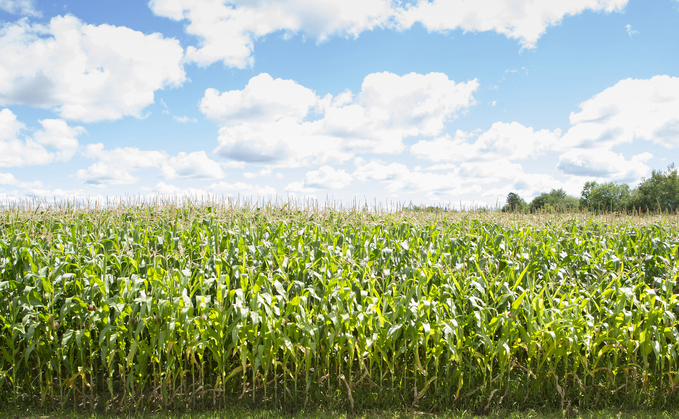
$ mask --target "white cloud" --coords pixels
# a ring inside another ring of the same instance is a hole
[[[467,182],[455,171],[443,174],[428,172],[410,171],[408,167],[400,163],[386,164],[380,161],[374,160],[361,166],[357,167],[353,174],[354,178],[361,181],[375,180],[380,182],[391,196],[402,200],[427,198],[436,201],[443,201],[466,194],[480,193],[484,189],[479,185]]]
[[[53,199],[57,201],[66,200],[72,201],[76,200],[82,203],[88,203],[93,204],[96,202],[102,204],[107,202],[108,198],[100,194],[94,195],[81,189],[64,189],[60,188],[50,189],[38,187],[34,187],[27,190],[22,191],[21,195],[24,197],[46,199],[52,200]]]
[[[225,175],[220,164],[210,159],[204,151],[188,153],[180,152],[175,156],[170,157],[164,151],[142,150],[132,147],[116,148],[112,150],[105,150],[102,143],[87,145],[85,153],[86,157],[99,160],[87,168],[78,170],[76,177],[86,183],[101,187],[114,184],[135,184],[139,179],[132,174],[137,170],[153,168],[160,170],[165,179],[187,178],[204,179],[222,179]]]
[[[560,130],[551,131],[549,130],[542,130],[536,131],[530,127],[526,127],[516,122],[508,123],[497,122],[493,124],[489,130],[479,136],[478,141],[479,151],[485,155],[489,154],[497,156],[501,156],[513,160],[524,159],[537,157],[547,150],[553,149],[557,143],[561,134]]]
[[[220,182],[211,185],[206,189],[215,194],[221,194],[231,196],[239,195],[243,197],[253,197],[276,196],[276,190],[270,186],[261,186],[259,185],[240,182],[232,183]]]
[[[25,125],[17,120],[16,115],[8,109],[2,109],[0,112],[0,167],[22,167],[34,165],[43,165],[52,161],[53,157],[44,147],[29,138],[22,140],[18,138],[21,131],[25,129]]]
[[[130,169],[126,167],[120,167],[114,164],[108,164],[103,162],[99,162],[89,166],[87,169],[81,169],[76,172],[76,178],[88,184],[102,187],[107,185],[128,184],[136,183],[138,179],[130,173]]]
[[[187,116],[180,116],[182,117],[177,116],[173,116],[173,118],[176,122],[183,123],[190,123],[188,122],[194,123],[198,122],[196,118],[191,118]]]
[[[340,138],[324,135],[318,123],[298,123],[291,119],[286,118],[273,123],[246,123],[235,126],[228,126],[220,128],[218,137],[219,145],[214,152],[226,158],[242,162],[274,164],[291,167],[300,166],[315,163],[324,163],[331,160],[341,162],[351,157],[348,153],[342,150],[342,142]]]
[[[117,119],[127,115],[139,117],[146,106],[154,102],[154,91],[170,86],[177,86],[185,80],[183,65],[183,50],[176,39],[166,39],[156,33],[149,35],[124,27],[85,24],[73,15],[53,17],[48,24],[31,24],[25,19],[3,25],[0,29],[0,54],[3,58],[0,64],[0,104],[23,104],[55,110],[62,118],[87,122]]]
[[[40,11],[36,10],[34,6],[34,2],[31,0],[0,0],[0,9],[8,13],[21,15],[26,16],[34,16],[38,17],[41,16]]]
[[[42,145],[58,150],[55,154],[56,161],[68,161],[74,155],[78,148],[79,144],[77,137],[86,133],[86,131],[82,126],[70,127],[64,120],[49,119],[39,120],[44,129],[37,132],[34,137],[36,142]]]
[[[240,161],[274,164],[291,167],[312,164],[323,164],[332,161],[341,163],[350,159],[355,152],[400,153],[404,148],[403,139],[410,136],[431,136],[439,134],[445,128],[445,123],[456,118],[461,111],[475,104],[473,93],[478,87],[478,81],[455,83],[442,73],[418,74],[412,73],[401,76],[386,72],[371,74],[365,77],[361,90],[356,96],[347,91],[335,97],[330,95],[320,98],[308,89],[289,80],[273,79],[266,73],[252,78],[244,90],[221,93],[209,88],[201,103],[201,110],[210,118],[225,125],[219,131],[219,147],[214,151],[227,158]],[[312,108],[320,117],[308,122]]]
[[[17,181],[13,174],[9,173],[4,173],[0,172],[0,185],[14,185],[18,182]]]
[[[459,174],[464,175],[464,165],[475,162],[486,162],[487,166],[477,168],[482,174],[484,167],[500,167],[507,162],[536,158],[549,151],[560,154],[556,168],[569,177],[564,185],[572,190],[577,189],[574,182],[589,180],[622,182],[632,184],[650,173],[650,167],[646,164],[653,156],[647,152],[628,157],[613,149],[622,144],[643,141],[653,142],[667,148],[679,148],[679,79],[667,76],[657,76],[647,80],[626,79],[587,100],[580,105],[580,112],[573,112],[570,116],[571,127],[564,134],[559,130],[536,130],[516,122],[508,123],[496,122],[488,131],[471,133],[459,131],[452,137],[447,135],[431,140],[422,140],[412,146],[410,151],[414,156],[443,164],[430,167],[427,171],[442,170],[460,170]],[[520,175],[508,166],[505,171],[501,170],[497,174],[506,173],[505,182]],[[526,190],[532,190],[533,181],[526,181]],[[495,175],[485,174],[490,179],[498,179]]]
[[[651,141],[669,148],[679,147],[679,77],[656,76],[650,79],[626,79],[609,88],[580,104],[581,111],[570,115],[571,127],[561,143],[561,148],[588,148],[601,147],[610,148],[616,145],[632,142],[636,139]]]
[[[387,72],[371,74],[365,77],[361,90],[356,101],[362,108],[354,110],[351,106],[333,107],[326,111],[328,130],[338,132],[349,131],[366,136],[366,131],[381,133],[380,137],[367,142],[374,143],[377,139],[378,145],[370,144],[367,148],[374,148],[376,152],[402,152],[401,140],[407,136],[435,136],[443,130],[445,122],[455,119],[458,112],[475,104],[473,96],[479,85],[476,79],[465,83],[455,83],[442,73],[430,73],[425,75],[412,73],[401,76]],[[359,124],[352,119],[358,116],[363,123]]]
[[[547,150],[554,149],[561,135],[560,130],[553,131],[545,130],[536,131],[530,127],[526,127],[516,122],[509,123],[495,122],[488,131],[481,133],[477,132],[471,133],[458,131],[453,138],[448,135],[432,140],[421,140],[410,148],[410,154],[436,162],[459,162],[471,160],[487,160],[501,159],[518,160],[538,157]]]
[[[100,160],[87,168],[78,170],[75,176],[84,182],[93,185],[102,187],[106,185],[115,184],[130,184],[135,183],[139,180],[130,173],[138,169],[151,168],[157,168],[166,161],[167,156],[164,152],[158,151],[145,151],[132,147],[118,148],[111,150],[105,150],[102,143],[87,145],[85,153],[86,157]]]
[[[584,179],[579,177],[573,177],[563,182],[546,173],[523,173],[510,180],[509,179],[500,186],[493,187],[486,189],[482,196],[498,200],[500,205],[504,204],[504,199],[509,192],[515,192],[527,200],[544,192],[548,192],[553,189],[563,189],[569,194],[575,196],[579,196],[583,185],[586,180],[591,180],[591,178]]]
[[[435,173],[429,168],[421,171],[416,167],[412,169],[401,163],[386,163],[375,159],[369,162],[359,161],[353,176],[357,181],[364,182],[377,181],[382,189],[392,197],[402,202],[411,200],[415,202],[431,201],[436,202],[448,202],[457,206],[461,203],[467,208],[486,205],[500,203],[509,192],[516,192],[526,199],[555,188],[563,188],[569,193],[578,195],[585,180],[591,180],[578,177],[573,177],[565,181],[561,181],[548,174],[540,173],[526,173],[521,164],[511,162],[505,158],[488,162],[468,162],[451,164],[436,169],[445,173]]]
[[[27,127],[17,119],[16,115],[10,109],[1,109],[0,114],[0,167],[22,167],[47,164],[55,160],[60,161],[70,160],[78,146],[77,136],[81,135],[86,131],[81,127],[70,127],[65,121],[48,119],[40,121],[43,129],[36,132],[33,139],[26,137],[21,140],[21,134]],[[50,152],[46,147],[56,151]]]
[[[224,162],[219,162],[220,166],[225,169],[242,169],[245,167],[246,163],[242,161],[228,161]]]
[[[630,160],[626,160],[622,154],[613,152],[610,149],[600,148],[587,150],[579,149],[570,150],[560,155],[557,168],[566,174],[591,178],[595,178],[606,181],[613,180],[626,183],[635,182],[650,172],[650,168],[644,163],[653,157],[647,152],[633,156]]]
[[[629,0],[525,0],[521,1],[511,0],[419,0],[414,6],[401,8],[396,13],[396,20],[401,29],[409,28],[416,23],[421,23],[427,30],[442,32],[459,29],[474,32],[493,31],[519,41],[525,48],[534,48],[538,40],[545,32],[548,27],[560,24],[563,18],[570,15],[576,15],[588,10],[609,12],[623,11]]]
[[[327,165],[323,165],[318,170],[307,172],[305,178],[305,185],[312,188],[333,189],[342,189],[349,185],[352,181],[352,176],[343,170],[337,170]]]
[[[358,37],[361,32],[378,28],[405,30],[420,22],[427,30],[443,32],[458,29],[466,31],[493,31],[519,41],[524,47],[533,48],[549,26],[558,25],[564,17],[590,11],[614,12],[623,10],[629,0],[521,0],[420,0],[404,7],[399,0],[236,0],[149,0],[149,6],[154,13],[177,21],[187,21],[186,32],[198,38],[199,47],[189,46],[186,52],[187,59],[204,66],[220,61],[231,67],[244,68],[253,66],[254,43],[272,33],[283,33],[286,38],[298,33],[321,42],[333,36]]]
[[[290,193],[294,195],[303,194],[313,194],[316,190],[316,189],[308,187],[302,182],[296,181],[290,183],[284,187],[284,191]]]
[[[200,110],[207,118],[223,125],[235,125],[250,122],[275,122],[283,118],[290,118],[296,121],[301,121],[315,104],[318,99],[313,91],[298,84],[292,80],[274,79],[268,74],[262,73],[250,79],[248,83],[243,90],[228,91],[221,94],[215,89],[207,89],[200,103]]]
[[[16,115],[9,109],[2,109],[0,112],[0,141],[5,141],[15,139],[24,128],[25,130],[25,125],[19,121],[17,119]]]
[[[111,150],[105,150],[102,143],[87,145],[85,155],[90,158],[96,158],[103,162],[115,164],[126,167],[135,168],[142,168],[157,167],[166,160],[166,153],[159,151],[143,151],[137,148],[129,147],[118,148]]]
[[[390,0],[260,0],[256,1],[242,0],[151,0],[148,5],[155,14],[179,21],[187,20],[186,32],[199,37],[199,48],[189,47],[186,53],[187,59],[204,66],[219,61],[230,67],[244,68],[252,65],[254,61],[253,56],[254,42],[269,34],[279,31],[290,33],[303,33],[321,42],[331,36],[358,36],[363,30],[369,30],[384,24],[391,14]]]
[[[267,167],[266,167],[257,172],[244,172],[243,175],[246,179],[250,179],[255,178],[259,176],[267,176],[271,174],[272,172],[271,168]]]
[[[629,24],[625,26],[625,28],[630,38],[631,38],[635,35],[639,34],[640,33],[636,30],[634,30],[630,24]]]
[[[478,184],[487,184],[516,179],[524,174],[523,168],[521,164],[512,162],[508,159],[504,158],[499,158],[490,162],[486,161],[466,162],[462,162],[455,170],[456,174],[470,182]]]
[[[178,177],[191,178],[205,178],[222,179],[225,175],[219,164],[208,157],[204,151],[189,153],[179,152],[177,156],[169,158],[166,162],[162,164],[162,171],[166,179],[173,179]]]

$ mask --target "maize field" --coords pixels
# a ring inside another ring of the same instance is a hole
[[[221,409],[235,404],[289,410],[326,406],[351,411],[376,407],[411,407],[433,411],[456,408],[484,411],[502,406],[515,408],[618,405],[676,406],[679,383],[678,327],[679,220],[676,215],[655,216],[527,215],[487,212],[435,213],[314,210],[280,206],[187,205],[145,205],[98,209],[66,208],[0,209],[0,403],[117,411],[153,409]]]

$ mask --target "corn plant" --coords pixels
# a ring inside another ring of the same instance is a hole
[[[586,215],[378,212],[269,206],[187,205],[131,205],[92,210],[69,206],[42,211],[17,207],[4,210],[0,224],[0,396],[3,402],[75,407],[84,409],[219,408],[239,403],[290,410],[319,404],[352,410],[366,407],[402,405],[434,409],[457,407],[485,410],[498,405],[530,406],[536,403],[590,407],[611,403],[665,405],[676,399],[679,376],[677,348],[679,229],[676,215],[627,218]]]

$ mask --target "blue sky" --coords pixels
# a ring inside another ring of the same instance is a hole
[[[393,1],[389,0],[165,0],[112,2],[0,0],[0,201],[37,197],[50,200],[162,195],[288,197],[351,202],[355,199],[442,205],[497,205],[512,191],[527,199],[554,188],[563,188],[578,197],[585,181],[637,183],[644,177],[679,160],[679,2],[675,0],[476,0]]]

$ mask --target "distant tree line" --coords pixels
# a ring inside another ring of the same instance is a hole
[[[563,189],[553,189],[547,193],[543,193],[533,199],[530,203],[526,203],[519,195],[513,192],[509,193],[505,204],[502,208],[502,212],[524,212],[553,211],[566,212],[578,210],[598,212],[667,212],[674,213],[679,210],[679,178],[678,169],[672,164],[664,171],[652,171],[652,175],[648,178],[643,178],[641,182],[636,188],[632,189],[627,185],[613,182],[599,184],[594,181],[585,182],[580,198],[568,195]]]

